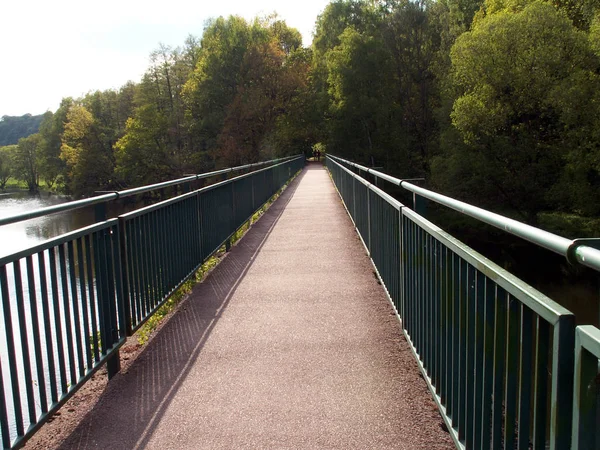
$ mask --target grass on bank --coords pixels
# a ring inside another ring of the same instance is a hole
[[[24,181],[13,178],[9,178],[5,186],[4,185],[4,190],[9,189],[28,189],[28,184]]]
[[[147,321],[135,334],[140,345],[146,344],[154,332],[162,322],[192,290],[195,285],[203,281],[211,270],[218,265],[226,253],[226,248],[223,246],[211,257],[178,289],[172,294],[169,298]],[[295,179],[299,172],[298,172],[275,194],[260,208],[235,232],[231,238],[231,246],[235,245],[245,234],[253,224],[257,222],[260,218],[279,197],[289,184]]]

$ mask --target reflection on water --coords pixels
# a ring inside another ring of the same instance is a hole
[[[5,256],[32,246],[40,242],[93,223],[94,219],[94,211],[92,207],[54,214],[9,225],[0,226],[0,257]],[[0,195],[0,217],[6,217],[31,211],[38,209],[71,201],[70,197],[48,193],[32,194],[25,192],[17,192]]]

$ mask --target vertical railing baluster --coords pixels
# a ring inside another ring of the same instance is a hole
[[[16,260],[13,265],[16,293],[16,298],[17,314],[19,325],[20,344],[22,356],[24,381],[30,425],[36,422],[35,401],[33,387],[33,380],[30,356],[29,347],[29,341],[25,311],[23,287],[23,282],[21,270],[21,260]]]
[[[122,238],[118,222],[111,226],[111,237],[110,241],[112,245],[112,271],[114,278],[114,293],[113,302],[114,314],[114,323],[116,328],[114,330],[114,338],[117,343],[127,336],[127,320],[125,316],[128,312],[128,300],[124,294],[124,281],[121,254],[121,242]]]
[[[441,396],[442,388],[441,380],[443,379],[441,375],[442,365],[442,349],[443,345],[442,338],[443,329],[442,316],[442,300],[441,296],[442,288],[442,271],[443,267],[442,262],[442,244],[433,237],[435,255],[434,264],[435,283],[434,284],[435,290],[433,302],[435,314],[434,327],[433,331],[434,335],[434,385],[438,396]]]
[[[483,382],[481,423],[479,425],[481,428],[481,442],[475,442],[481,449],[490,448],[491,444],[492,424],[493,417],[492,410],[494,371],[494,330],[496,294],[496,285],[493,281],[486,277],[485,282],[484,305],[483,350],[483,370],[482,374]]]
[[[598,370],[600,353],[598,353],[598,342],[600,342],[600,331],[596,328],[589,325],[577,327],[575,341],[574,365],[575,371],[574,375],[573,402],[573,425],[571,445],[571,450],[578,450],[597,449],[600,445],[600,431],[598,427],[598,420],[600,419],[598,382]],[[584,344],[584,337],[591,339],[595,346],[594,352],[589,351]]]
[[[97,301],[99,297],[97,294],[98,290],[95,289],[94,282],[95,278],[94,274],[99,268],[94,269],[92,261],[94,261],[93,253],[95,250],[93,238],[95,234],[85,236],[85,247],[86,261],[87,277],[90,307],[91,327],[91,343],[93,350],[94,361],[98,362],[100,358],[100,345],[98,337],[99,329],[97,309]]]
[[[75,330],[75,345],[77,352],[77,359],[80,377],[84,376],[84,365],[82,339],[80,320],[81,315],[80,314],[78,305],[79,301],[77,293],[76,270],[76,261],[74,255],[73,241],[69,241],[67,244],[71,293],[71,302],[73,309],[73,322]]]
[[[365,241],[369,255],[371,251],[371,215],[372,213],[371,208],[370,195],[370,191],[367,186],[366,188],[365,186],[366,193],[367,213],[367,228],[366,232],[367,235]]]
[[[502,288],[497,287],[495,318],[494,349],[494,362],[493,403],[492,444],[492,449],[497,450],[504,448],[502,445],[503,439],[503,431],[504,409],[503,402],[505,389],[504,387],[506,360],[506,335],[507,317],[508,295]]]
[[[466,338],[466,365],[465,392],[466,396],[465,403],[465,437],[467,448],[473,448],[474,430],[474,415],[476,411],[474,407],[475,379],[475,340],[477,337],[475,333],[476,327],[476,272],[473,266],[469,264],[467,270],[466,325],[467,323]]]
[[[47,356],[50,388],[51,403],[56,403],[58,400],[56,372],[54,357],[52,329],[50,317],[50,310],[49,306],[50,302],[49,298],[47,280],[47,271],[45,259],[46,252],[40,252],[38,255],[38,267],[40,279],[42,314],[44,325],[46,356]],[[42,411],[46,413],[47,409],[44,411],[42,406]]]
[[[534,387],[533,446],[533,450],[545,450],[546,446],[547,424],[548,375],[550,326],[547,322],[538,316],[536,319],[536,343],[535,356]]]
[[[2,436],[2,445],[4,449],[11,448],[11,439],[9,427],[8,415],[8,411],[6,401],[6,394],[4,386],[4,378],[2,364],[0,360],[0,432]],[[2,279],[0,276],[0,283]]]
[[[22,407],[20,393],[19,376],[17,369],[16,352],[14,340],[14,334],[12,322],[12,315],[8,284],[8,279],[6,265],[0,266],[0,287],[2,291],[2,304],[4,316],[4,323],[7,346],[9,370],[10,374],[12,391],[13,405],[13,409],[15,417],[17,435],[21,437],[24,433]],[[18,264],[18,260],[12,264]]]
[[[132,336],[132,306],[130,286],[130,255],[128,249],[128,235],[127,222],[124,218],[119,217],[118,221],[119,237],[120,235],[118,252],[119,252],[122,270],[122,297],[123,307],[124,332],[126,336]]]
[[[449,303],[450,297],[450,276],[449,271],[450,267],[449,254],[449,250],[444,244],[440,243],[441,252],[440,256],[441,286],[440,296],[441,308],[440,313],[441,329],[439,334],[440,356],[440,382],[441,386],[440,393],[440,399],[442,404],[448,409],[450,403],[448,393],[450,385],[451,375],[451,367],[449,355],[451,354],[450,339],[450,321],[449,317],[450,311]]]
[[[71,386],[75,385],[77,382],[73,341],[73,334],[71,318],[71,314],[69,296],[68,276],[67,269],[66,256],[64,244],[58,246],[61,280],[63,307],[63,311],[65,322],[65,331],[67,342],[67,348]]]
[[[551,409],[550,444],[550,450],[567,449],[571,441],[571,424],[573,393],[571,389],[565,387],[573,385],[574,360],[575,330],[575,319],[573,315],[561,315],[558,322],[554,326],[553,347]]]
[[[154,299],[152,289],[150,273],[150,243],[148,226],[147,221],[145,216],[138,216],[137,218],[140,235],[141,264],[142,276],[141,280],[143,285],[142,290],[145,296],[144,317],[147,317],[154,308]]]
[[[26,257],[26,263],[28,283],[30,309],[32,325],[32,337],[34,346],[34,350],[39,397],[40,401],[40,408],[43,413],[47,412],[47,405],[46,386],[42,353],[41,340],[41,333],[37,305],[38,302],[34,271],[33,257],[30,255]],[[37,254],[38,258],[44,255]]]
[[[90,347],[90,331],[89,316],[85,274],[86,272],[84,250],[84,239],[80,237],[77,241],[77,258],[79,262],[79,282],[80,294],[82,305],[82,315],[83,329],[85,349],[84,348],[85,354],[87,371],[91,370],[93,363],[92,353]]]
[[[56,339],[59,364],[59,371],[61,382],[61,394],[65,394],[67,391],[67,386],[66,365],[64,351],[62,327],[62,321],[60,315],[60,301],[58,285],[58,274],[56,258],[56,247],[49,250],[49,257],[53,304],[54,322],[54,326],[56,330]]]
[[[475,276],[475,299],[473,312],[474,312],[474,371],[474,382],[472,386],[474,393],[473,417],[470,421],[473,427],[473,447],[477,448],[481,445],[482,437],[481,417],[483,416],[483,402],[484,347],[485,338],[484,334],[485,314],[484,310],[486,301],[485,290],[486,278],[483,273],[476,271]]]
[[[467,380],[467,334],[468,326],[467,322],[468,300],[467,269],[468,265],[465,261],[460,260],[459,264],[460,276],[458,298],[459,319],[458,323],[459,331],[459,369],[458,376],[459,380],[458,401],[458,406],[457,410],[458,416],[458,433],[460,441],[466,439],[466,416],[467,394],[466,390],[468,389]]]
[[[521,303],[520,351],[520,363],[519,383],[518,428],[518,441],[517,443],[519,450],[528,450],[530,441],[530,426],[532,373],[533,333],[532,329],[533,317],[532,311]]]
[[[460,297],[460,258],[452,251],[452,269],[451,314],[450,314],[452,325],[451,346],[452,382],[450,409],[450,415],[452,419],[452,424],[454,428],[458,429],[459,423],[460,373]]]
[[[504,401],[504,447],[509,450],[515,447],[516,438],[515,440],[517,416],[517,408],[519,356],[520,314],[520,305],[518,301],[509,295],[508,310],[507,339],[506,352],[506,385]]]

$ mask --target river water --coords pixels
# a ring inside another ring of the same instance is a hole
[[[28,247],[35,245],[40,242],[93,223],[94,219],[94,208],[83,208],[78,210],[64,212],[3,226],[0,226],[0,257],[5,256]],[[70,201],[71,197],[61,196],[43,192],[36,195],[21,191],[0,194],[0,217],[5,217]]]

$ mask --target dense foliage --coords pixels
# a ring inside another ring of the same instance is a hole
[[[44,116],[40,115],[33,116],[30,114],[26,114],[22,116],[9,116],[5,115],[0,118],[0,146],[4,146],[16,144],[20,138],[26,137],[37,132]]]
[[[318,16],[312,46],[303,48],[300,33],[273,16],[249,22],[237,16],[209,21],[200,39],[190,36],[179,49],[161,45],[151,56],[151,63],[141,80],[118,89],[91,93],[80,99],[65,98],[57,111],[45,113],[38,133],[0,150],[0,185],[8,170],[35,190],[41,179],[49,186],[84,196],[96,190],[138,185],[220,167],[308,151],[315,146],[357,161],[380,166],[401,177],[425,176],[432,188],[534,223],[551,212],[590,218],[600,213],[600,7],[597,0],[404,0],[335,0]]]

